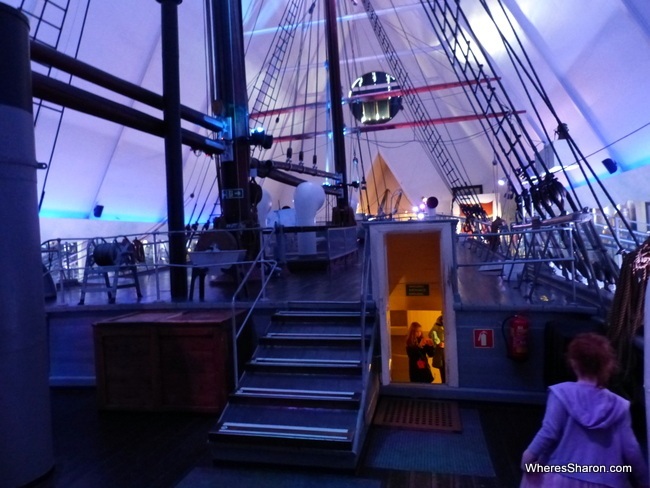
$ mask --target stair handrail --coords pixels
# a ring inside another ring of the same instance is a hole
[[[367,225],[364,225],[362,263],[360,290],[360,320],[361,340],[360,338],[362,375],[361,388],[361,397],[360,402],[361,408],[357,417],[356,428],[357,433],[362,432],[363,424],[366,414],[366,405],[368,394],[368,381],[369,376],[368,365],[371,360],[374,348],[375,337],[372,333],[370,343],[366,347],[366,314],[371,283],[370,278],[370,270],[371,258],[369,240],[369,230]],[[355,437],[359,440],[359,435]]]
[[[264,259],[264,255],[266,247],[263,237],[265,233],[261,229],[260,250],[246,273],[234,293],[231,302],[231,323],[233,364],[234,388],[236,390],[239,384],[238,352],[237,347],[237,341],[241,332],[244,328],[258,303],[265,294],[266,287],[277,267],[277,261]],[[243,289],[255,268],[259,263],[262,275],[260,290],[249,308],[248,312],[238,327],[236,313],[236,305],[238,296]],[[264,264],[269,264],[270,268],[265,275]],[[269,233],[269,237],[275,233],[275,228]]]
[[[367,309],[367,304],[370,282],[370,255],[369,234],[368,228],[366,225],[364,228],[363,244],[362,265],[360,289],[361,321],[361,340],[360,344],[362,356],[362,367],[363,371],[362,376],[362,384],[365,385],[367,378],[367,363],[365,337],[366,322],[365,317]]]

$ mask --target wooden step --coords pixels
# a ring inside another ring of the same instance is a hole
[[[348,409],[305,408],[297,409],[291,407],[238,404],[229,404],[224,411],[218,424],[210,433],[211,440],[228,438],[227,442],[271,444],[277,445],[280,438],[282,447],[301,445],[321,448],[346,449],[351,447],[357,416],[356,411]]]
[[[244,387],[259,388],[289,389],[316,390],[323,390],[332,392],[347,391],[360,391],[362,388],[362,379],[357,376],[342,376],[338,374],[289,374],[269,372],[259,372],[245,371],[240,381],[240,386]]]
[[[361,354],[361,345],[359,341],[354,341],[346,343],[320,344],[312,342],[308,345],[302,344],[281,344],[271,341],[271,344],[262,343],[258,345],[253,355],[253,359],[292,360],[308,362],[315,361],[321,362],[326,361],[359,361]]]
[[[278,372],[300,374],[320,374],[324,373],[337,374],[361,374],[361,360],[355,360],[296,359],[261,357],[263,358],[254,358],[247,363],[247,370],[256,371]]]
[[[350,409],[359,407],[361,396],[359,392],[351,391],[335,391],[271,388],[249,387],[240,387],[230,398],[231,401],[237,403],[245,403],[301,407],[324,408],[341,408]]]
[[[313,359],[299,358],[277,357],[266,357],[253,358],[249,363],[253,365],[274,365],[285,364],[299,366],[319,366],[336,368],[341,367],[359,366],[361,362],[360,360],[352,359]]]
[[[346,321],[342,322],[324,321],[297,321],[272,321],[267,328],[267,332],[287,333],[296,332],[319,332],[331,334],[334,333],[359,333],[361,329],[361,323],[358,321]],[[367,325],[365,328],[368,329]]]
[[[214,460],[344,468],[356,468],[367,427],[363,421],[365,411],[361,401],[363,387],[362,360],[369,341],[362,341],[361,314],[356,310],[326,308],[325,310],[313,308],[278,312],[272,317],[266,333],[260,337],[252,357],[246,364],[237,389],[230,397],[216,427],[209,434]],[[370,339],[374,323],[374,315],[368,314],[366,336]],[[357,435],[356,430],[360,425],[362,431]]]
[[[315,333],[311,334],[307,333],[269,333],[259,339],[259,343],[268,346],[279,346],[284,345],[289,347],[303,345],[308,346],[319,345],[323,347],[328,346],[356,346],[360,348],[361,334],[333,334]]]
[[[291,321],[299,320],[308,321],[360,321],[360,311],[341,311],[323,310],[311,311],[305,310],[295,311],[287,310],[278,312],[273,315],[272,320]],[[368,319],[372,316],[368,315]]]
[[[262,339],[305,339],[314,340],[343,339],[347,340],[352,339],[359,341],[361,338],[361,333],[331,333],[315,332],[311,333],[307,332],[268,332]]]
[[[230,422],[224,422],[216,433],[210,435],[210,440],[216,440],[216,436],[234,441],[248,442],[254,438],[257,444],[276,444],[280,439],[285,446],[294,446],[301,445],[313,447],[324,447],[339,449],[350,449],[352,444],[353,433],[348,429],[323,428],[316,426],[299,426],[275,424],[242,423]]]
[[[294,301],[288,303],[288,311],[297,312],[306,310],[309,311],[319,310],[334,311],[358,311],[361,306],[360,300],[352,300],[350,301]]]

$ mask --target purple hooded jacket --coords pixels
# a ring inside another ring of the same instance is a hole
[[[648,468],[637,440],[632,430],[628,401],[606,389],[600,388],[589,382],[580,381],[557,384],[551,387],[542,427],[526,450],[542,464],[561,467],[564,476],[617,488],[630,486],[629,480],[632,476],[640,486],[649,486]],[[624,466],[631,465],[632,473],[598,472],[593,466]]]

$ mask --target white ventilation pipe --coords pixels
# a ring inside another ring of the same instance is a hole
[[[259,226],[262,228],[268,227],[267,222],[269,214],[272,208],[272,198],[270,193],[266,189],[262,189],[262,197],[260,201],[257,205],[257,210]]]
[[[0,249],[0,267],[3,273],[0,282],[0,395],[0,486],[12,487],[25,485],[46,474],[54,466],[49,388],[48,344],[45,317],[43,275],[40,247],[37,188],[37,164],[35,155],[29,46],[29,24],[27,18],[16,9],[0,2],[0,74],[0,148]]]

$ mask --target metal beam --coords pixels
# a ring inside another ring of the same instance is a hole
[[[158,109],[163,110],[163,97],[139,86],[124,80],[76,59],[59,52],[54,49],[39,42],[32,40],[30,44],[31,59],[35,62],[70,74],[75,77],[85,80],[124,96]],[[226,124],[224,119],[210,116],[181,104],[181,118],[185,120],[215,132],[223,130]]]
[[[258,169],[279,169],[291,171],[309,175],[327,178],[336,179],[337,175],[333,173],[325,171],[299,164],[295,164],[288,161],[282,162],[268,160],[264,161],[260,161],[256,159],[251,159],[251,168]]]
[[[403,122],[399,123],[364,126],[351,129],[348,129],[347,133],[363,133],[394,129],[400,129],[425,125],[433,125],[453,123],[458,123],[493,118],[504,117],[513,114],[522,114],[526,111],[514,111],[512,112],[505,112],[486,114],[473,114],[461,116],[444,117],[417,122]],[[318,131],[315,132],[282,136],[274,136],[274,142],[284,142],[296,140],[304,140],[329,134],[329,131]]]
[[[32,72],[32,78],[33,96],[58,105],[122,125],[160,137],[164,137],[164,129],[162,120],[129,107],[52,78],[36,72]],[[181,130],[183,144],[207,154],[220,154],[224,151],[225,145],[220,141],[210,139],[185,129]]]
[[[296,106],[279,108],[266,111],[255,112],[250,114],[250,119],[259,119],[265,117],[305,110],[321,108],[327,106],[326,102],[313,102],[313,103],[297,105]],[[498,78],[486,78],[479,80],[451,82],[417,87],[409,91],[409,93],[421,93],[474,85],[480,83],[486,83],[500,79]],[[402,96],[406,94],[406,90],[398,89],[393,90],[366,94],[343,98],[341,103],[348,104],[363,101],[375,101],[388,99],[392,97]]]

